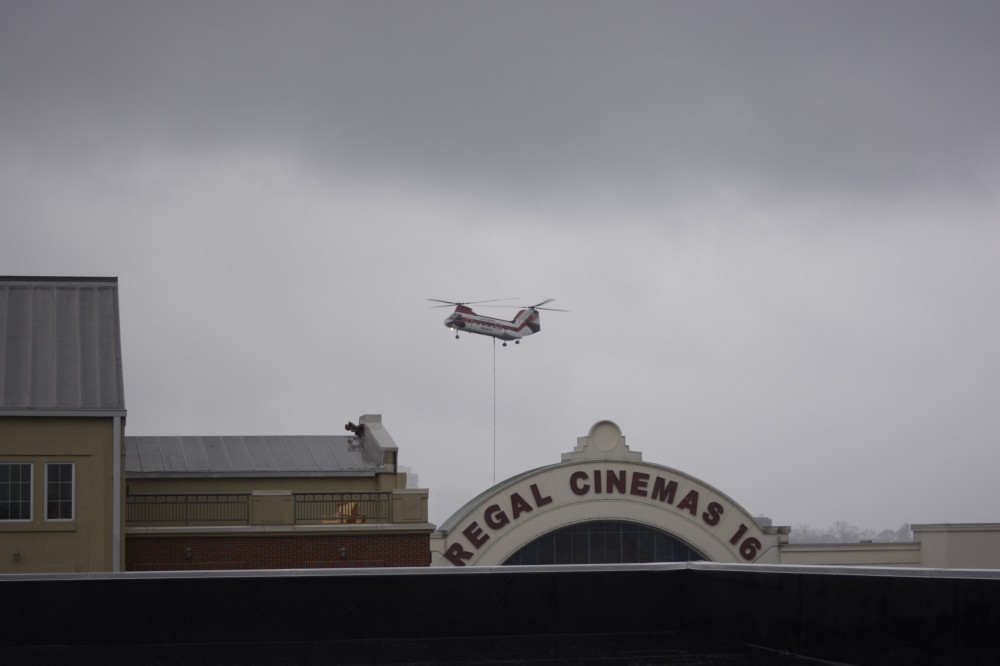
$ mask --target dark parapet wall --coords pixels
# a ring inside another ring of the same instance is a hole
[[[852,664],[997,664],[1000,652],[994,629],[1000,625],[1000,576],[995,572],[946,572],[682,563],[610,566],[242,572],[26,576],[0,577],[0,651],[5,663],[42,663],[63,657],[112,663],[254,663],[249,657],[281,654],[280,662],[302,666],[314,663],[443,663],[441,655],[475,654],[475,662],[572,663],[584,644],[586,655],[622,653],[622,645],[646,645],[646,663],[668,664],[670,651],[697,652],[698,646],[739,645],[750,654],[792,655]]]
[[[529,571],[516,568],[472,568],[456,571],[442,569],[295,571],[126,574],[95,576],[7,577],[0,585],[5,602],[0,609],[1,645],[76,645],[327,641],[394,638],[429,638],[606,632],[626,627],[637,633],[679,625],[681,608],[674,603],[661,609],[642,602],[637,593],[657,581],[664,594],[675,600],[683,598],[684,570],[681,564],[675,571],[638,568],[629,570],[592,567],[587,570],[546,567]]]
[[[744,644],[762,645],[777,651],[850,664],[1000,664],[1000,571],[914,570],[841,567],[739,566],[697,563],[687,570],[692,616],[702,622],[701,633]]]

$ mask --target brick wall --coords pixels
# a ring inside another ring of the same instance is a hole
[[[166,536],[128,535],[126,542],[126,571],[137,571],[251,569],[277,569],[361,567],[424,567],[430,564],[429,534],[345,534],[339,533],[327,535],[292,535]]]

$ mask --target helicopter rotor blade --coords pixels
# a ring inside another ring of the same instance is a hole
[[[540,307],[555,300],[554,298],[548,298],[537,304],[533,306],[530,306],[530,309],[539,310],[544,310],[564,312],[569,312],[569,310],[562,309],[558,308],[554,308]]]
[[[509,298],[493,299],[468,302],[456,302],[439,299],[430,298],[426,300],[442,303],[444,305],[430,306],[433,307],[464,306],[508,300],[515,300],[514,296]],[[490,306],[494,308],[498,306]]]
[[[446,307],[450,307],[460,305],[462,305],[462,303],[440,300],[442,299],[428,299],[426,300],[437,302],[442,304],[440,305],[434,305],[429,307],[435,308]]]
[[[533,305],[520,306],[506,305],[490,306],[495,307],[517,308],[521,309],[544,310],[565,312],[569,312],[569,310],[543,307],[542,306],[555,300],[554,298],[548,298],[537,304]]]

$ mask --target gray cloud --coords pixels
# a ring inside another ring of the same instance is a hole
[[[197,3],[187,6],[123,3],[6,5],[3,38],[6,140],[17,142],[21,129],[57,144],[83,142],[85,151],[110,137],[129,145],[147,141],[231,150],[257,145],[336,167],[442,182],[465,181],[477,187],[568,194],[580,187],[622,189],[634,196],[736,186],[761,188],[775,194],[850,190],[873,196],[988,188],[995,183],[1000,94],[992,79],[1000,53],[997,9],[988,3],[719,3],[527,3],[479,4],[430,2],[343,4]]]
[[[432,519],[439,522],[496,479],[557,461],[599,418],[617,420],[634,448],[650,459],[697,475],[781,524],[849,522],[879,530],[906,522],[994,521],[1000,316],[992,290],[1000,279],[998,220],[998,11],[990,3],[561,3],[0,3],[0,270],[9,274],[120,275],[128,426],[132,434],[312,434],[332,432],[364,412],[382,412],[407,464],[431,490]],[[545,313],[542,334],[503,350],[480,338],[453,339],[425,300],[506,298],[529,304],[551,296],[571,313]]]

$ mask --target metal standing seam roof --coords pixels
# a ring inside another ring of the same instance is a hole
[[[287,476],[374,475],[383,466],[355,436],[299,436],[125,436],[126,474],[130,476],[173,477],[210,476]]]
[[[125,413],[117,278],[0,277],[0,413]]]

